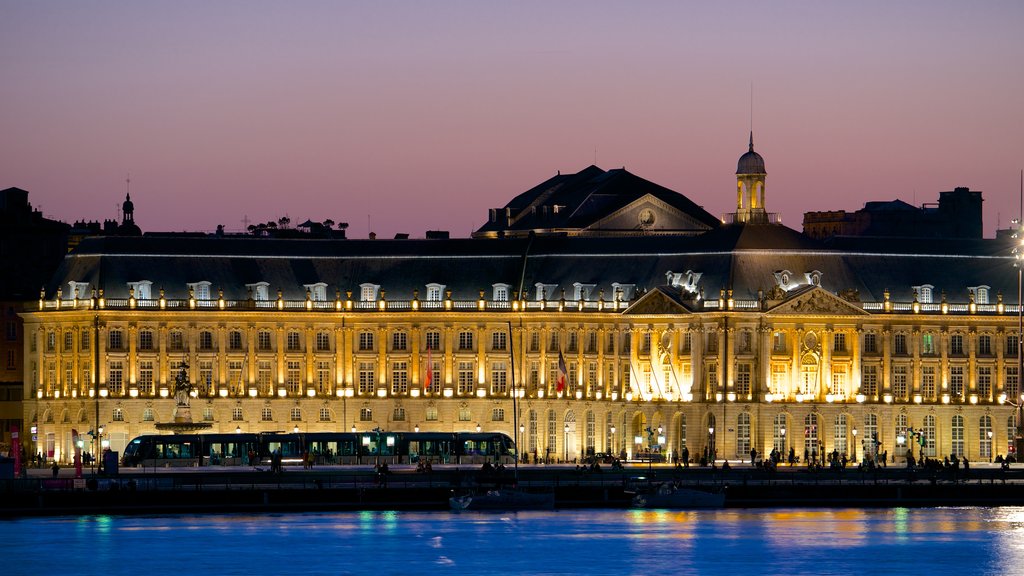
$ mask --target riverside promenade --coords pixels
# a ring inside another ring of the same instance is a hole
[[[387,474],[379,474],[373,466],[285,467],[282,472],[236,467],[167,468],[122,468],[117,475],[98,475],[86,468],[84,478],[74,479],[72,469],[62,468],[55,477],[50,469],[30,469],[26,478],[0,481],[0,517],[37,515],[370,510],[447,510],[450,495],[511,486],[517,483],[511,466],[502,471],[483,471],[477,467],[445,465],[424,473],[411,466],[391,465]],[[862,471],[855,468],[811,470],[801,466],[782,466],[772,471],[738,463],[728,469],[705,467],[680,468],[665,464],[629,464],[616,471],[607,466],[596,472],[571,465],[520,465],[517,486],[525,490],[554,492],[557,508],[622,508],[631,506],[631,490],[653,483],[668,482],[692,488],[726,492],[726,507],[887,507],[1024,505],[1024,463],[1005,469],[993,464],[972,464],[971,470],[911,470],[902,465]]]

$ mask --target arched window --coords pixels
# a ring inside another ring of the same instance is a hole
[[[686,415],[680,415],[679,420],[679,433],[678,450],[680,451],[687,446],[687,430]]]
[[[960,457],[965,456],[964,430],[964,420],[962,415],[953,415],[951,423],[951,454]]]
[[[936,419],[934,415],[925,415],[923,422],[923,428],[922,432],[925,438],[924,452],[926,457],[936,457],[936,438],[937,434],[936,423]]]
[[[833,433],[833,449],[839,452],[841,457],[844,455],[849,456],[851,452],[849,445],[849,441],[847,421],[848,416],[845,414],[837,414],[835,417]]]
[[[987,460],[991,461],[993,454],[993,443],[994,435],[992,425],[992,420],[990,415],[982,415],[979,420],[979,431],[980,453],[979,455],[982,460]]]
[[[816,461],[821,455],[821,449],[819,437],[819,420],[817,414],[812,413],[805,416],[804,429],[804,461]]]
[[[749,456],[751,448],[751,423],[750,414],[742,411],[737,417],[736,442],[736,449],[737,455],[742,460],[745,456]]]
[[[773,422],[773,449],[779,453],[780,458],[786,458],[787,454],[786,453],[787,449],[785,437],[787,431],[786,426],[786,415],[781,413],[775,416]]]

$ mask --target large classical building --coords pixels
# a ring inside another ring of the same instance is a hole
[[[765,162],[750,143],[737,168],[737,211],[724,219],[711,218],[695,202],[625,171],[592,168],[548,180],[497,210],[473,238],[410,240],[291,240],[233,237],[177,238],[86,238],[66,259],[26,320],[25,420],[37,426],[35,450],[66,460],[72,430],[99,427],[114,449],[172,419],[174,378],[184,362],[193,385],[192,414],[218,432],[292,430],[491,430],[507,432],[532,457],[572,460],[590,452],[700,454],[736,459],[777,450],[812,457],[835,451],[860,460],[884,452],[901,460],[911,445],[916,456],[959,455],[982,461],[1011,450],[1016,433],[1013,404],[1019,397],[1018,277],[1007,244],[993,240],[836,237],[825,244],[782,225],[765,208]]]

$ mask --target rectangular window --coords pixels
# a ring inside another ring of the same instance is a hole
[[[496,331],[492,333],[492,350],[497,351],[502,351],[506,350],[507,346],[507,334],[503,331]]]
[[[229,382],[227,382],[230,393],[235,396],[240,396],[245,394],[245,383],[243,379],[243,362],[240,360],[230,360],[227,366],[228,372],[227,377]]]
[[[332,381],[331,374],[331,364],[327,361],[319,361],[317,364],[317,386],[318,392],[322,395],[330,394]]]
[[[567,335],[567,351],[574,353],[578,351],[578,336],[577,332],[573,331],[569,331]]]
[[[751,352],[752,348],[752,334],[749,330],[740,331],[738,337],[739,338],[738,345],[738,353],[747,354]]]
[[[404,361],[397,361],[392,363],[392,394],[399,395],[403,395],[408,393],[408,363]]]
[[[403,331],[397,331],[392,334],[392,351],[403,351],[407,350],[407,333]]]
[[[425,421],[438,421],[438,410],[436,406],[427,406],[425,413]]]
[[[316,334],[316,350],[319,352],[327,352],[331,350],[330,343],[330,336],[329,332],[321,331]]]
[[[406,412],[405,407],[397,406],[393,408],[392,420],[400,422],[406,420]]]
[[[368,408],[360,408],[360,421],[369,422],[373,420],[372,409]]]
[[[907,350],[907,339],[906,334],[898,333],[894,334],[893,345],[893,354],[898,355],[906,355],[908,351]]]
[[[471,412],[469,408],[463,407],[459,409],[458,418],[459,422],[467,422],[472,420]]]
[[[977,370],[977,387],[979,395],[984,398],[988,398],[991,396],[992,388],[992,368],[989,366],[979,366]]]
[[[361,394],[373,394],[375,390],[375,377],[374,362],[359,362],[358,380],[359,392]]]
[[[737,365],[737,371],[735,385],[735,389],[738,396],[742,398],[747,398],[751,392],[751,364],[747,363],[741,363]]]
[[[874,354],[878,352],[877,337],[876,333],[864,333],[864,352],[867,353]]]
[[[258,351],[272,351],[272,339],[270,331],[262,330],[257,333],[257,347]]]
[[[109,350],[122,350],[124,345],[123,338],[123,332],[118,329],[112,329],[109,333],[108,344]],[[48,341],[47,350],[53,350],[53,334],[52,332],[48,334]]]
[[[954,334],[950,336],[950,354],[953,355],[962,356],[964,353],[963,340],[963,336],[960,334]]]
[[[261,411],[261,420],[267,422],[273,420],[271,408],[267,407],[263,407]]]
[[[846,333],[838,332],[833,335],[833,351],[837,353],[842,353],[846,352]]]
[[[532,332],[530,335],[529,351],[535,353],[540,351],[540,336],[539,332]]]
[[[119,361],[110,361],[109,366],[107,384],[108,389],[110,394],[117,396],[123,394],[123,362]]]
[[[930,333],[924,333],[922,336],[922,342],[921,353],[924,355],[931,355],[935,354],[934,334]]]
[[[171,352],[180,352],[184,351],[184,336],[183,332],[175,330],[170,332],[168,336],[168,347]]]
[[[290,395],[300,395],[302,392],[301,386],[302,382],[301,374],[302,370],[301,361],[288,361],[286,364],[286,386]]]
[[[505,361],[499,361],[491,363],[491,395],[504,395],[507,391],[507,367]]]
[[[458,346],[459,350],[464,351],[471,351],[473,348],[473,333],[469,331],[460,331],[458,337]]]
[[[950,392],[953,396],[960,397],[964,396],[964,368],[961,366],[950,366]]]
[[[936,381],[935,376],[935,368],[931,366],[923,366],[921,374],[921,390],[924,397],[928,399],[932,399],[935,397],[936,389],[935,385]]]
[[[878,367],[873,365],[866,365],[862,367],[862,374],[861,393],[868,396],[877,396],[878,392]]]
[[[203,331],[199,333],[199,351],[213,351],[213,336],[212,332],[208,331]]]
[[[69,331],[65,331],[63,337],[63,351],[68,352],[72,351],[73,345],[73,332]]]
[[[236,331],[230,331],[228,335],[228,346],[229,350],[234,351],[238,351],[242,350],[243,346],[243,336],[241,331],[234,330]]]
[[[785,353],[786,349],[785,334],[782,332],[773,332],[773,342],[772,349],[773,353]]]
[[[473,362],[469,361],[460,361],[458,364],[458,387],[457,392],[461,395],[468,395],[473,393],[474,389],[473,366]]]
[[[587,340],[585,352],[588,354],[595,354],[597,351],[597,333],[594,331],[589,331],[586,336]]]
[[[436,351],[440,350],[440,332],[436,331],[429,331],[425,333],[426,350]]]
[[[373,333],[368,331],[364,331],[359,333],[358,340],[358,346],[360,351],[373,351],[374,347],[374,337]]]
[[[81,333],[80,342],[81,347],[81,351],[89,351],[91,344],[91,335],[88,329],[83,329]]]
[[[138,385],[140,395],[151,396],[154,392],[154,365],[152,361],[145,360],[139,362],[139,372]]]
[[[991,342],[992,340],[990,335],[978,335],[978,355],[991,356],[992,354],[992,347]]]
[[[242,408],[238,407],[234,407],[232,410],[232,421],[236,421],[239,422],[244,420],[243,416],[243,412]]]
[[[505,412],[503,408],[493,408],[492,413],[491,420],[497,422],[503,422],[505,419]]]
[[[837,395],[841,398],[846,398],[847,394],[846,380],[846,366],[835,366],[834,364],[832,371],[832,384],[831,391],[833,395]]]
[[[1018,372],[1018,366],[1005,366],[1004,392],[1009,398],[1014,399],[1018,398],[1019,377]]]
[[[301,351],[301,334],[297,331],[288,331],[286,338],[286,350],[289,352],[297,352]]]
[[[1018,352],[1019,344],[1019,335],[1011,335],[1006,337],[1005,356],[1011,356],[1016,357]]]
[[[262,360],[257,363],[257,383],[259,390],[266,394],[273,395],[272,366],[271,361]]]
[[[199,386],[200,394],[207,395],[213,392],[214,373],[213,370],[213,362],[209,361],[199,361]]]
[[[893,393],[896,398],[906,399],[908,395],[908,387],[907,366],[903,365],[897,365],[893,367],[892,378],[892,385]]]

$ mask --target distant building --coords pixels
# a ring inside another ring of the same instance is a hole
[[[900,200],[867,202],[863,209],[848,213],[844,210],[808,212],[804,213],[803,232],[813,238],[821,239],[837,236],[879,236],[933,238],[982,238],[982,193],[965,187],[957,187],[952,191],[940,193],[938,204],[926,204],[919,208]]]
[[[22,399],[25,369],[23,358],[24,342],[23,321],[17,314],[23,311],[28,303],[37,308],[41,288],[47,283],[66,253],[69,226],[61,222],[47,219],[28,202],[28,192],[19,188],[0,189],[0,321],[3,325],[0,337],[0,454],[6,454],[11,440],[11,429],[15,424],[22,428]],[[26,429],[24,438],[30,433]]]

